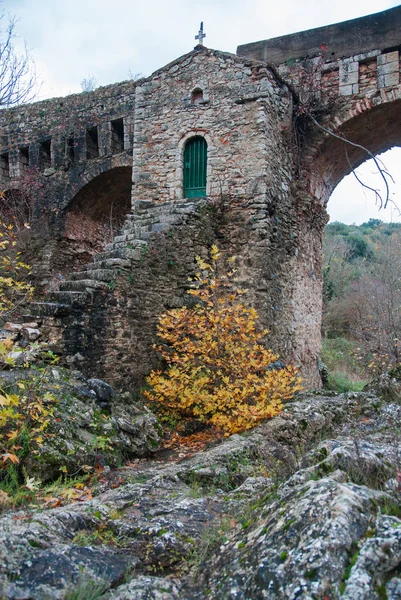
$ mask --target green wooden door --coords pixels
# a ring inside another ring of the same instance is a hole
[[[199,136],[197,136],[188,140],[185,147],[184,154],[184,197],[187,198],[201,197],[206,196],[206,183],[207,161],[207,144],[204,138]]]

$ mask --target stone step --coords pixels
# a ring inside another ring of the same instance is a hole
[[[72,307],[70,304],[66,304],[55,302],[32,302],[29,306],[30,314],[39,317],[60,317],[68,315],[70,312]]]
[[[151,233],[151,229],[150,227],[144,228],[140,228],[136,227],[134,231],[134,234],[137,240],[141,240],[141,241],[146,243]]]
[[[142,226],[141,224],[137,224],[131,228],[124,229],[121,236],[119,236],[112,241],[116,242],[120,242],[125,241],[125,237],[130,239],[134,238],[143,240],[148,238],[150,233],[160,232],[165,231],[170,228],[172,224],[177,224],[183,219],[183,215],[180,215],[172,217],[167,217],[162,220],[154,220],[146,226]]]
[[[75,291],[60,291],[56,292],[51,292],[49,295],[49,301],[52,302],[66,305],[77,306],[84,306],[88,303],[90,296],[89,292]]]
[[[142,206],[136,202],[135,205],[135,211],[132,215],[128,215],[127,219],[135,221],[139,219],[153,215],[179,214],[183,212],[192,212],[196,210],[199,205],[205,204],[205,200],[203,198],[198,200],[193,199],[189,201],[175,202],[168,202],[160,204],[155,204],[151,202],[148,202]]]
[[[134,215],[141,211],[146,211],[146,212],[152,209],[155,205],[152,200],[145,200],[137,199],[133,202],[132,207],[133,211],[134,209]]]
[[[152,224],[142,226],[137,224],[133,226],[122,231],[122,236],[117,237],[122,237],[129,236],[131,240],[119,239],[114,238],[113,242],[114,241],[133,241],[137,240],[139,241],[143,241],[143,235],[151,231]]]
[[[60,291],[72,291],[101,290],[109,290],[110,288],[108,284],[104,282],[95,280],[87,279],[82,279],[80,280],[73,280],[62,282],[60,285]]]
[[[150,230],[152,233],[157,232],[162,232],[168,230],[170,227],[170,223],[166,222],[157,222],[152,225]]]
[[[142,215],[147,216],[174,213],[179,213],[185,210],[195,210],[198,204],[199,204],[205,201],[203,199],[198,202],[196,200],[177,202],[167,202],[159,204],[156,204],[150,201],[136,201],[134,204],[134,213],[128,217],[134,220],[142,217]]]
[[[116,247],[120,248],[121,247],[127,247],[130,249],[134,248],[139,247],[138,241],[142,242],[141,247],[145,246],[147,243],[147,241],[152,232],[150,229],[146,230],[136,231],[134,237],[133,241],[119,241],[114,239],[112,243],[105,246],[106,250]]]
[[[108,269],[94,268],[94,264],[88,265],[88,268],[83,271],[71,273],[68,280],[73,281],[92,280],[99,281],[103,281],[108,282],[113,280],[116,276],[116,270],[112,269]]]
[[[115,236],[112,243],[125,242],[129,242],[134,241],[136,240],[135,236],[131,233],[126,232],[121,235]]]
[[[114,241],[110,244],[107,244],[105,247],[106,250],[120,249],[129,249],[131,248],[127,248],[127,244],[129,244],[129,242],[123,241],[118,242]]]
[[[96,257],[94,257],[94,262],[88,265],[83,266],[82,269],[85,272],[92,269],[116,269],[116,270],[129,268],[131,265],[131,261],[127,259],[119,258],[108,258],[101,260],[96,260]]]
[[[140,233],[140,237],[147,245],[147,242],[151,234],[151,231],[147,230],[148,231],[143,231]]]
[[[105,260],[117,260],[126,259],[124,249],[122,248],[120,249],[110,249],[103,252],[97,254],[93,256],[93,263],[95,264],[101,262]],[[107,246],[112,246],[112,244],[108,244]]]
[[[133,248],[127,248],[127,243],[117,243],[116,245],[112,244],[110,248],[106,247],[107,249],[107,254],[110,256],[111,253],[115,253],[119,256],[123,255],[127,259],[134,261],[138,261],[142,258],[144,253],[146,250],[146,245],[141,247]],[[102,254],[95,257],[95,263],[97,263],[97,257],[101,256],[102,258],[105,253]]]
[[[112,240],[114,241],[105,245],[105,250],[108,251],[114,248],[115,243],[117,247],[121,247],[125,246],[129,249],[141,248],[146,245],[146,242],[142,239],[138,239],[140,238],[136,237],[131,240],[119,240],[121,241]],[[101,254],[103,253],[98,253]]]
[[[127,230],[120,235],[113,238],[112,244],[117,243],[125,243],[134,245],[138,246],[144,244],[144,240],[139,236],[139,234],[151,232],[152,228],[150,225],[148,228],[136,228]]]
[[[125,224],[121,231],[121,236],[129,235],[137,230],[142,230],[151,229],[155,226],[162,224],[171,224],[176,223],[182,216],[182,212],[176,214],[172,213],[163,215],[156,218],[151,218],[144,220],[136,221],[131,224]]]

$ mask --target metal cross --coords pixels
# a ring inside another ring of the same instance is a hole
[[[206,36],[203,31],[203,22],[201,22],[200,27],[198,34],[198,35],[195,36],[195,40],[199,40],[198,44],[201,45],[203,45],[203,40]]]

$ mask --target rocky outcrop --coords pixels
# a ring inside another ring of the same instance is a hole
[[[142,405],[132,402],[129,394],[117,395],[111,386],[99,379],[87,379],[79,372],[55,366],[40,369],[14,369],[10,371],[0,371],[0,389],[11,391],[16,382],[23,380],[26,389],[40,385],[41,395],[47,409],[51,408],[53,412],[44,433],[42,443],[35,452],[24,458],[21,465],[26,477],[33,477],[43,483],[59,477],[62,472],[73,475],[100,467],[115,467],[127,459],[148,456],[156,451],[160,442],[160,428],[154,415]]]
[[[293,598],[367,599],[398,598],[400,593],[401,535],[399,472],[400,441],[395,428],[401,417],[401,406],[382,402],[372,395],[351,393],[337,396],[302,395],[280,415],[245,435],[236,435],[206,451],[177,462],[161,457],[140,460],[101,478],[90,500],[39,512],[31,509],[5,512],[0,522],[0,588],[4,598],[42,600],[49,598],[103,598],[108,600],[151,599],[159,600]]]

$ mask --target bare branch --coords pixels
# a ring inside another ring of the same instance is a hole
[[[15,49],[14,42],[17,36],[15,31],[16,21],[14,17],[8,20],[4,12],[0,14],[0,108],[7,107],[25,102],[31,101],[34,97],[36,93],[37,80],[35,67],[26,47],[24,52],[20,53]]]
[[[366,189],[370,190],[375,194],[376,200],[379,210],[383,208],[385,209],[390,201],[391,203],[388,179],[390,179],[394,184],[394,180],[385,168],[382,162],[370,151],[363,145],[355,143],[344,137],[325,127],[318,122],[312,114],[307,115],[316,126],[329,135],[345,143],[346,158],[351,169],[358,182]],[[378,190],[372,188],[360,180],[350,162],[347,150],[347,145],[360,149],[367,154],[368,157],[373,160],[384,183],[385,187],[385,195],[384,199]]]
[[[389,198],[389,188],[388,183],[386,179],[388,177],[394,184],[394,180],[390,173],[386,170],[384,164],[378,158],[377,161],[381,166],[379,172],[385,182],[386,188],[386,200],[383,206],[383,199],[378,189],[373,188],[360,179],[355,169],[353,168],[349,159],[347,147],[345,147],[345,152],[346,156],[351,172],[361,186],[365,189],[372,192],[375,195],[376,203],[379,209],[387,207],[388,202],[391,202],[400,215],[401,214],[399,209],[395,202]]]

